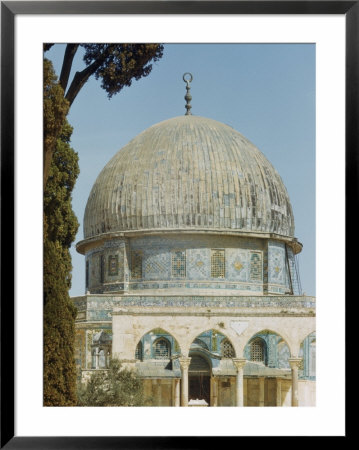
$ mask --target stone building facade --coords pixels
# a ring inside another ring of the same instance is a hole
[[[302,296],[296,258],[303,245],[294,237],[294,220],[288,193],[277,171],[254,145],[231,127],[213,120],[186,114],[154,125],[139,135],[116,154],[100,173],[89,196],[84,219],[84,239],[77,244],[77,250],[86,257],[86,295],[73,299],[77,309],[76,362],[83,377],[93,370],[106,370],[110,356],[117,357],[126,365],[136,370],[143,380],[146,394],[153,397],[156,406],[294,406],[315,405],[315,297]]]

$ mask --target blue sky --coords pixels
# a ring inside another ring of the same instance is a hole
[[[183,72],[193,73],[191,88],[193,114],[214,119],[231,126],[252,141],[272,163],[281,176],[290,196],[295,219],[295,235],[303,245],[299,260],[302,289],[308,295],[315,295],[315,44],[165,44],[163,59],[155,64],[149,77],[134,82],[130,88],[125,88],[110,100],[93,77],[87,82],[72,105],[68,118],[74,128],[71,145],[79,155],[80,173],[73,194],[73,208],[81,224],[75,242],[83,239],[83,216],[88,196],[98,174],[114,154],[138,134],[153,124],[185,113],[185,84],[182,79]],[[85,294],[85,258],[77,253],[73,245],[71,251],[73,266],[73,279],[70,296]],[[53,62],[56,72],[60,73],[65,45],[57,44],[45,55]],[[81,70],[83,64],[80,53],[74,61],[74,70]]]

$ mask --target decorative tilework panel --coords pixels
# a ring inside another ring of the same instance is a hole
[[[225,250],[223,249],[212,249],[211,252],[211,277],[214,278],[225,278]]]
[[[282,340],[278,343],[277,347],[278,357],[278,368],[285,369],[291,368],[290,367],[289,360],[290,356],[290,352],[288,347],[284,340]]]
[[[288,263],[290,274],[291,282],[294,296],[295,295],[301,295],[297,273],[296,267],[295,258],[293,251],[290,247],[287,246]]]
[[[250,255],[250,280],[253,281],[262,281],[263,274],[262,267],[262,253],[258,252],[251,252]]]
[[[185,278],[186,276],[186,251],[184,250],[174,250],[176,251],[172,251],[172,276],[176,278]]]
[[[278,284],[285,285],[286,276],[285,275],[286,266],[285,261],[286,256],[285,253],[285,244],[280,242],[268,241],[268,283],[273,284]]]
[[[249,253],[247,250],[237,249],[227,249],[226,278],[230,280],[249,282],[249,265],[248,263]]]
[[[305,308],[315,310],[315,297],[299,296],[224,296],[219,295],[215,297],[199,296],[146,296],[130,295],[126,298],[113,296],[92,296],[77,297],[73,298],[74,304],[80,311],[86,313],[84,322],[89,321],[106,321],[111,322],[112,318],[111,314],[114,307],[126,306],[163,307],[209,307],[213,306],[233,308],[242,307],[248,308],[267,307],[277,307],[289,309]]]
[[[97,286],[101,283],[100,278],[100,257],[101,253],[99,252],[95,252],[97,253],[92,253],[90,257],[88,258],[89,262],[89,274],[88,287],[92,292],[92,288]]]
[[[209,249],[192,249],[187,250],[188,258],[188,278],[194,280],[209,279],[210,274],[209,271]]]
[[[119,266],[118,255],[110,255],[108,258],[108,275],[111,276],[117,276],[119,271]]]
[[[144,254],[144,269],[143,278],[147,280],[152,280],[157,279],[161,280],[170,278],[171,268],[171,256],[169,252],[162,252],[156,249],[150,251],[147,248]]]
[[[132,251],[131,254],[131,278],[134,279],[141,279],[142,277],[142,259],[143,255],[142,251]]]

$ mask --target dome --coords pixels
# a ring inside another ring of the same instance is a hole
[[[100,173],[90,193],[84,216],[84,238],[88,239],[106,233],[154,230],[190,230],[237,231],[254,233],[272,233],[288,237],[294,237],[294,220],[288,193],[278,173],[267,159],[249,140],[229,126],[214,120],[191,115],[186,115],[167,120],[150,127],[132,140],[115,155]]]

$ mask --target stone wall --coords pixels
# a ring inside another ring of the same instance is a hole
[[[143,379],[144,387],[144,392],[145,398],[152,398],[152,406],[174,406],[173,383],[175,382],[171,379]]]

